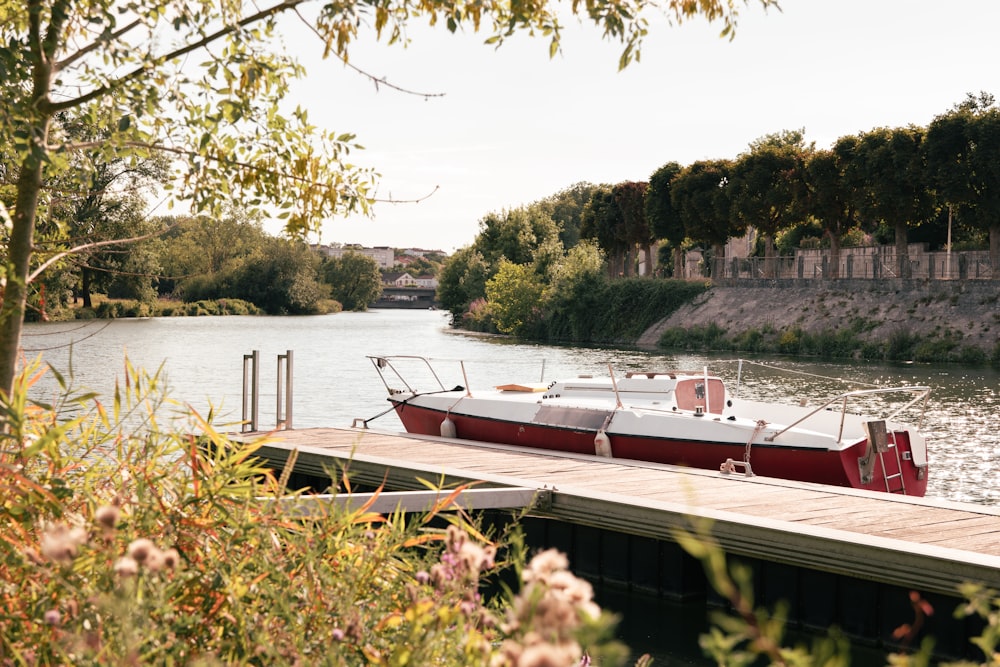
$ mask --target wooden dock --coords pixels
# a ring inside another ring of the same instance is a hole
[[[565,522],[670,542],[673,528],[690,528],[690,517],[712,519],[712,534],[729,554],[954,597],[961,582],[975,582],[1000,590],[1000,508],[847,489],[759,477],[752,478],[658,464],[576,455],[561,455],[514,447],[359,429],[313,428],[273,432],[258,453],[280,470],[292,450],[298,450],[295,472],[323,477],[346,466],[355,481],[379,486],[384,480],[387,490],[427,490],[418,478],[441,484],[477,482],[477,487],[533,488],[544,492],[544,503],[534,506],[531,513]]]

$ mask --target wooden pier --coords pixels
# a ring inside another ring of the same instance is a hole
[[[711,533],[729,555],[757,562],[760,570],[785,568],[769,582],[754,582],[772,591],[759,597],[765,601],[783,594],[792,596],[806,624],[824,627],[835,621],[857,635],[891,635],[891,619],[870,618],[886,590],[903,593],[902,613],[908,613],[906,591],[913,589],[945,606],[937,616],[950,618],[960,583],[971,582],[1000,590],[1000,508],[847,489],[812,484],[592,456],[567,455],[507,446],[358,429],[319,428],[274,432],[258,452],[280,472],[292,450],[297,450],[294,473],[326,479],[346,468],[356,483],[380,485],[391,491],[428,490],[422,480],[448,485],[475,481],[477,488],[537,490],[530,515],[581,528],[572,541],[578,546],[577,564],[607,555],[612,574],[636,584],[652,580],[649,572],[631,575],[638,561],[664,560],[664,544],[673,544],[673,529],[691,529],[691,518],[712,520]],[[961,652],[973,628],[948,628],[955,651]],[[619,536],[601,542],[594,530]],[[679,566],[684,557],[674,554],[666,558]],[[676,578],[676,574],[662,571],[653,578]],[[790,588],[788,571],[798,583]]]

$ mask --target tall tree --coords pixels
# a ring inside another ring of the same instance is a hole
[[[815,150],[809,155],[805,164],[803,186],[806,211],[822,224],[824,234],[830,242],[830,267],[824,278],[836,279],[840,277],[840,260],[841,238],[844,233],[853,228],[857,221],[856,202],[851,189],[846,182],[844,172],[845,166],[842,154],[834,150]],[[841,147],[847,149],[847,143]]]
[[[928,128],[925,144],[929,172],[943,202],[951,206],[971,226],[988,232],[990,262],[994,277],[1000,275],[1000,110],[995,106],[993,97],[985,92],[976,97],[970,94],[963,103],[958,104],[950,111],[935,118]]]
[[[627,252],[630,256],[638,250],[642,250],[645,255],[647,274],[651,276],[653,271],[652,252],[652,246],[654,238],[645,214],[645,194],[649,184],[645,182],[622,182],[612,187],[612,193],[622,216],[622,235],[626,244]],[[637,263],[633,256],[627,261],[625,273],[627,277],[631,275]]]
[[[669,242],[673,256],[673,277],[678,278],[683,277],[683,245],[686,233],[683,221],[678,211],[674,206],[671,199],[671,185],[682,169],[678,162],[668,162],[655,171],[649,179],[649,185],[646,195],[646,215],[654,237]]]
[[[626,269],[626,258],[627,241],[624,234],[624,217],[610,186],[602,186],[594,191],[581,216],[581,236],[595,240],[608,257],[608,269],[609,277],[613,278],[624,274]]]
[[[880,128],[861,134],[853,154],[854,165],[846,170],[847,175],[853,174],[853,185],[863,194],[860,204],[861,213],[874,221],[882,221],[894,230],[896,257],[895,276],[905,279],[912,277],[908,251],[908,227],[918,225],[932,218],[935,212],[935,197],[929,181],[924,150],[922,146],[925,130],[914,126],[898,128]]]
[[[59,173],[74,174],[68,154],[87,147],[123,157],[165,151],[178,159],[177,195],[189,199],[197,212],[229,199],[271,203],[285,215],[289,233],[314,229],[322,220],[350,211],[369,209],[373,176],[346,161],[354,136],[319,133],[300,108],[284,114],[289,83],[305,71],[279,48],[275,32],[282,14],[303,18],[304,0],[275,0],[263,3],[220,3],[203,0],[27,0],[0,4],[0,146],[12,146],[18,166],[16,192],[9,239],[2,260],[4,288],[0,314],[0,394],[9,395],[13,387],[43,183]],[[376,35],[404,43],[409,21],[427,17],[453,32],[465,27],[491,33],[486,41],[497,44],[519,31],[550,36],[551,54],[557,52],[561,32],[556,8],[548,2],[472,4],[455,0],[388,0],[377,4],[324,2],[310,24],[328,52],[346,60],[351,42],[372,25]],[[652,6],[637,0],[596,0],[572,6],[572,11],[593,21],[606,35],[623,43],[620,67],[637,57]],[[724,35],[732,32],[738,14],[733,2],[721,0],[664,0],[667,18],[679,21],[698,15],[724,22]],[[90,125],[107,133],[100,146],[83,145],[51,132],[54,115],[76,109]],[[776,0],[757,0],[766,8]]]
[[[734,163],[731,174],[732,212],[740,226],[754,227],[763,235],[765,250],[765,276],[774,277],[775,235],[802,220],[803,214],[800,198],[804,160],[809,149],[805,146],[803,130],[768,135],[754,142]]]
[[[711,246],[713,260],[712,277],[721,277],[726,244],[730,238],[745,233],[745,226],[731,216],[731,200],[730,175],[733,166],[730,160],[719,159],[698,161],[684,168],[671,185],[671,200],[684,223],[687,237]]]

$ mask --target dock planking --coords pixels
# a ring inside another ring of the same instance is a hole
[[[279,468],[293,449],[299,451],[295,469],[313,474],[346,466],[362,481],[377,484],[386,479],[390,489],[424,489],[417,477],[439,483],[475,482],[486,486],[516,486],[551,490],[551,503],[531,513],[630,534],[671,540],[673,528],[688,528],[693,517],[713,520],[712,534],[729,553],[954,596],[959,585],[967,580],[1000,589],[1000,509],[931,498],[915,498],[782,480],[583,455],[566,455],[515,447],[359,429],[315,428],[275,432],[265,439],[259,453]]]

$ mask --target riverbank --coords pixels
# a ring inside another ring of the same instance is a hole
[[[995,281],[944,282],[847,280],[831,281],[776,280],[772,281],[747,281],[729,286],[714,286],[646,330],[635,343],[641,349],[683,348],[690,349],[728,349],[816,355],[828,349],[829,356],[877,357],[880,351],[889,353],[886,359],[910,357],[916,360],[990,362],[1000,361],[1000,285]]]

